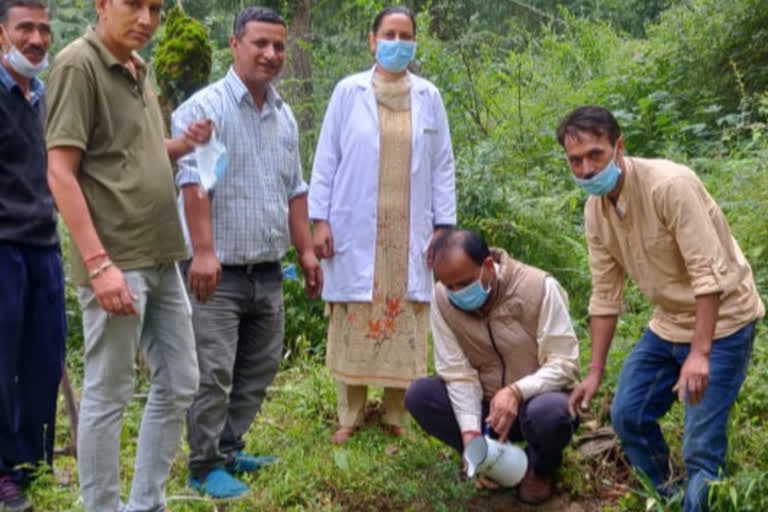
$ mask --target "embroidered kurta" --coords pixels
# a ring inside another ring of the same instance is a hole
[[[412,379],[426,375],[427,339],[429,304],[405,300],[407,285],[411,151],[411,116],[408,78],[388,83],[375,76],[374,83],[378,106],[380,136],[379,181],[377,203],[377,237],[374,270],[374,284],[373,299],[371,303],[348,302],[329,304],[330,316],[326,362],[334,377],[349,385],[374,385],[386,387],[405,388]]]

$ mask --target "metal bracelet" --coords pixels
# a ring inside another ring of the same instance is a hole
[[[89,279],[92,280],[97,277],[107,269],[113,265],[112,261],[108,260],[104,262],[95,269],[89,272],[88,275]]]

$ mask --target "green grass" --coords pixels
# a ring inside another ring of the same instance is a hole
[[[167,491],[172,512],[279,510],[399,511],[524,510],[506,493],[498,494],[476,491],[472,485],[458,479],[459,458],[451,450],[426,437],[412,421],[408,438],[397,440],[385,434],[377,424],[370,425],[340,448],[328,441],[335,427],[335,385],[320,361],[323,324],[318,316],[319,305],[300,302],[300,286],[286,287],[287,321],[292,330],[289,358],[270,389],[264,407],[246,438],[248,452],[278,455],[281,461],[249,479],[252,495],[237,502],[212,502],[187,489],[186,447],[184,442],[174,463]],[[763,381],[768,372],[768,333],[761,322],[749,372],[731,416],[727,478],[713,489],[714,512],[765,512],[768,508],[768,390]],[[765,219],[768,215],[768,166],[764,151],[747,158],[696,162],[711,193],[722,204],[735,235],[751,261],[760,290],[768,287],[768,266],[763,263],[768,231]],[[680,512],[680,499],[663,503],[622,465],[617,454],[585,461],[573,447],[568,449],[557,483],[560,493],[580,504],[582,510],[629,511],[659,510]],[[580,433],[609,423],[609,405],[621,366],[649,318],[650,310],[633,285],[628,287],[625,299],[626,312],[621,318],[600,392],[593,402],[593,417],[585,420]],[[32,487],[31,495],[38,511],[80,511],[76,464],[70,455],[55,458],[55,475],[43,474]],[[140,371],[135,399],[126,409],[121,444],[121,490],[125,497],[130,486],[136,439],[148,383]],[[76,389],[82,380],[82,345],[77,306],[70,287],[68,294],[70,329],[68,363]],[[675,405],[661,423],[672,450],[674,474],[682,475],[682,407]],[[69,427],[62,400],[57,428],[57,448],[70,446]],[[591,354],[583,318],[575,318],[582,345],[581,362],[585,370]]]
[[[406,439],[396,439],[384,433],[377,422],[367,426],[343,446],[332,445],[329,440],[335,426],[335,386],[327,371],[318,363],[300,360],[280,372],[269,392],[264,408],[246,437],[248,452],[279,455],[280,462],[247,479],[252,491],[249,497],[236,501],[212,501],[187,488],[186,447],[184,442],[174,462],[167,492],[169,507],[175,512],[279,510],[432,511],[477,510],[489,497],[489,493],[476,491],[471,484],[458,479],[458,458],[450,449],[426,437],[412,421]],[[732,416],[728,470],[732,477],[717,489],[731,501],[731,495],[743,496],[751,485],[753,496],[768,486],[768,478],[759,474],[768,459],[768,438],[765,414],[766,394],[760,381],[768,369],[768,351],[765,332],[761,329],[749,374]],[[576,502],[593,503],[605,489],[626,483],[629,488],[644,492],[641,484],[634,479],[627,480],[617,468],[583,460],[575,450],[568,449],[564,466],[558,476],[558,488]],[[81,511],[75,461],[71,456],[58,456],[55,461],[55,474],[42,476],[32,487],[32,498],[38,511]],[[137,389],[137,397],[126,410],[121,445],[121,488],[125,496],[129,489],[137,435],[147,383],[142,379]],[[676,471],[681,471],[682,408],[676,405],[662,424],[673,451]],[[640,494],[629,494],[618,501],[604,499],[601,506],[591,505],[583,510],[643,510],[653,500]],[[600,423],[619,369],[617,362],[609,366],[601,394],[594,403]],[[57,443],[61,448],[69,443],[68,424],[62,408],[57,434]],[[632,345],[619,339],[612,354],[612,361],[620,361]],[[740,510],[726,505],[720,510]],[[379,400],[380,394],[373,392],[373,401]],[[674,503],[666,510],[680,510]]]
[[[369,425],[342,447],[333,446],[329,440],[335,424],[335,387],[326,370],[319,365],[303,362],[281,372],[270,389],[265,406],[247,436],[247,451],[262,454],[274,454],[280,456],[280,462],[247,479],[252,491],[248,498],[230,502],[205,499],[187,488],[186,444],[175,459],[167,492],[169,506],[174,511],[330,510],[455,510],[470,498],[474,491],[471,485],[458,480],[458,458],[447,448],[421,434],[413,424],[406,439],[396,439],[384,433],[378,424]],[[54,476],[44,475],[32,488],[32,498],[39,511],[80,511],[74,458],[67,456],[56,457]],[[135,399],[126,410],[122,437],[121,474],[123,495],[129,489],[143,399]],[[61,412],[57,436],[59,447],[69,444],[68,426],[65,416]]]
[[[335,384],[320,362],[325,326],[320,302],[307,302],[298,283],[286,283],[287,355],[284,367],[268,392],[266,404],[246,437],[249,452],[278,455],[281,461],[250,479],[251,497],[235,502],[212,502],[187,489],[186,450],[184,442],[174,463],[167,490],[171,511],[329,510],[372,511],[387,510],[439,511],[522,510],[507,494],[477,492],[471,484],[458,480],[459,456],[424,435],[412,421],[407,439],[396,440],[388,436],[374,423],[341,448],[328,441],[335,426]],[[724,210],[734,234],[751,263],[759,290],[768,291],[768,223],[768,129],[755,131],[755,141],[734,146],[729,157],[692,159],[684,154],[669,154],[670,158],[691,164],[700,174],[710,192]],[[764,383],[768,370],[768,335],[761,321],[747,378],[731,415],[727,477],[712,489],[713,512],[766,512],[768,506],[768,388]],[[591,355],[582,311],[588,298],[588,271],[581,240],[560,244],[557,233],[575,233],[579,213],[577,207],[541,202],[542,208],[526,208],[517,219],[526,232],[514,237],[497,225],[498,242],[514,250],[525,249],[520,257],[547,268],[559,262],[573,279],[561,279],[571,298],[571,306],[580,339],[582,369],[586,369]],[[599,459],[583,460],[576,449],[569,447],[557,483],[559,491],[579,503],[583,510],[630,511],[661,510],[680,512],[680,499],[662,502],[623,466],[617,451]],[[621,317],[600,392],[592,403],[593,417],[585,420],[579,433],[609,424],[609,406],[621,366],[650,317],[650,307],[632,284],[625,295],[625,314]],[[55,459],[55,475],[43,474],[32,487],[31,495],[38,511],[81,511],[75,460],[68,455]],[[137,433],[147,387],[146,379],[139,376],[135,400],[126,408],[121,446],[121,490],[125,497],[130,485]],[[67,358],[76,389],[82,380],[82,333],[78,309],[72,287],[68,287],[69,350]],[[671,448],[674,475],[682,475],[682,407],[677,403],[661,423]],[[57,431],[57,448],[70,446],[68,421],[61,403]],[[465,189],[478,192],[478,202],[486,196],[481,180],[467,183]],[[493,204],[490,212],[506,223],[508,212]],[[486,212],[478,211],[477,218],[487,220]],[[531,192],[531,197],[540,197],[542,192]],[[558,250],[569,253],[554,258]]]

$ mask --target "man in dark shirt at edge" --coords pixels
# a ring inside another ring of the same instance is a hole
[[[0,0],[0,43],[3,55],[0,61],[0,217],[0,375],[0,510],[19,512],[31,510],[31,505],[23,494],[33,468],[41,461],[52,462],[57,391],[62,369],[66,334],[63,278],[53,201],[46,182],[47,157],[44,136],[44,86],[35,75],[46,67],[50,36],[49,13],[43,0]]]

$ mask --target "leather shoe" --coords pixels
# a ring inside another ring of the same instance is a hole
[[[550,499],[553,493],[553,488],[551,476],[536,473],[533,469],[529,468],[519,486],[519,499],[524,503],[532,505],[538,505]]]

